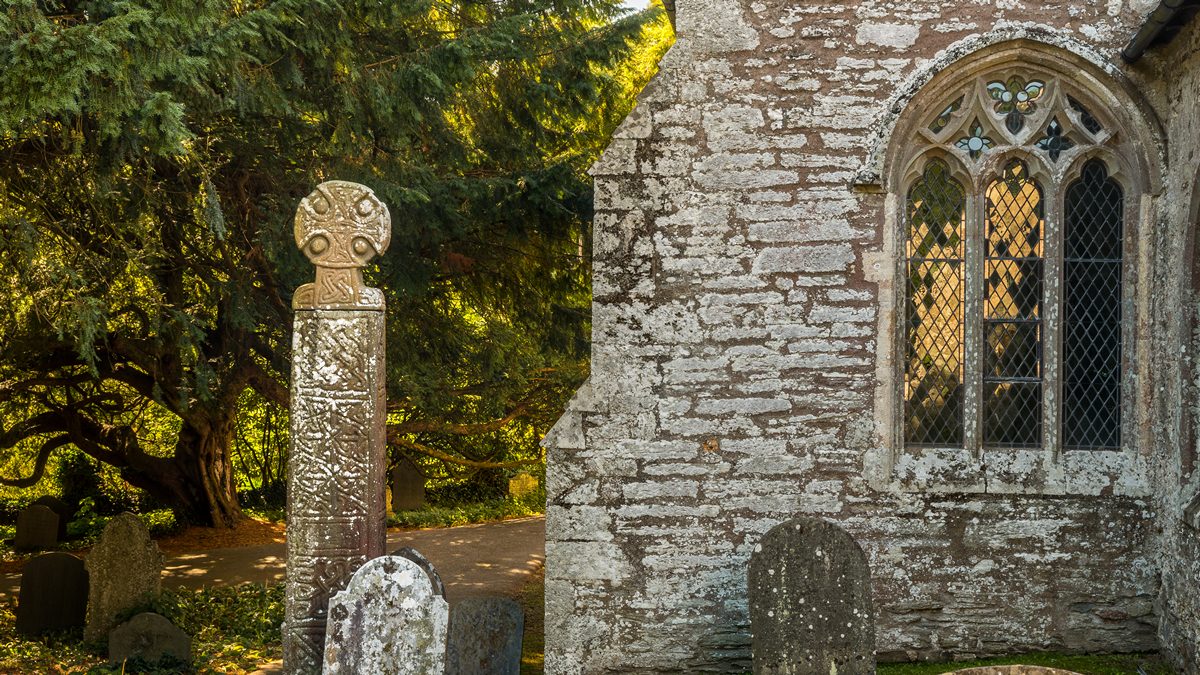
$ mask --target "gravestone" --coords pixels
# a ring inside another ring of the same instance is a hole
[[[425,477],[409,459],[403,459],[393,468],[391,476],[392,508],[393,512],[420,509],[426,505]]]
[[[364,286],[361,268],[386,249],[390,238],[390,218],[386,206],[367,188],[350,182],[325,182],[300,203],[295,222],[296,243],[316,266],[316,281],[298,288],[293,299],[294,317],[288,502],[287,573],[283,652],[284,668],[287,673],[320,673],[329,597],[343,589],[356,569],[384,553],[386,529],[385,518],[386,463],[385,442],[384,300],[382,291]]]
[[[141,665],[167,665],[185,668],[191,664],[191,637],[164,617],[154,612],[142,612],[110,631],[108,646],[109,662],[115,664],[122,664],[128,661],[137,662]]]
[[[161,575],[164,563],[162,555],[144,523],[132,513],[123,513],[109,521],[96,544],[87,555],[85,561],[89,576],[89,598],[84,639],[90,642],[104,640],[115,625],[117,616],[156,598],[161,590]]]
[[[33,636],[49,631],[63,630],[85,625],[88,597],[88,576],[83,560],[73,555],[62,552],[51,552],[32,559],[23,565],[16,613],[15,628],[18,633]]]
[[[68,503],[61,499],[56,497],[47,495],[34,500],[31,504],[45,506],[54,511],[59,518],[58,533],[58,541],[65,541],[67,537],[67,525],[74,516],[74,511]]]
[[[17,518],[14,548],[18,551],[34,551],[52,548],[57,544],[59,516],[48,507],[41,505],[31,505],[21,511]]]
[[[401,547],[393,552],[391,555],[405,558],[415,563],[425,571],[429,579],[434,594],[444,598],[446,597],[445,587],[440,575],[429,560],[425,556],[415,549],[410,547]]]
[[[802,675],[834,673],[841,675],[869,675],[875,672],[874,628],[869,567],[863,551],[849,534],[836,526],[815,518],[801,517],[777,526],[765,535],[750,558],[748,584],[752,637],[753,671],[756,675]]]
[[[447,642],[446,675],[519,675],[521,665],[524,615],[520,604],[509,598],[497,597],[466,598],[451,608]]]
[[[509,495],[516,498],[520,498],[530,494],[537,490],[539,483],[537,478],[527,473],[520,473],[513,477],[509,482]]]
[[[384,556],[370,561],[355,573],[345,590],[334,596],[329,603],[329,623],[324,652],[324,675],[370,673],[377,675],[442,675],[445,666],[448,607],[446,600],[435,593],[426,571],[409,559],[396,556]]]

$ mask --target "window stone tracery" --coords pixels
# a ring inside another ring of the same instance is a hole
[[[943,95],[915,130],[902,183],[903,271],[901,431],[904,447],[960,448],[977,454],[983,450],[1120,450],[1127,333],[1122,308],[1127,296],[1124,261],[1129,179],[1117,124],[1090,93],[1051,73],[1011,66],[1005,70],[981,73]]]

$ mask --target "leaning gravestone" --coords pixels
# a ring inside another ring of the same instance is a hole
[[[324,653],[324,675],[370,673],[377,675],[442,675],[445,667],[448,605],[444,598],[436,595],[426,571],[410,559],[394,556],[384,556],[370,561],[355,573],[345,590],[334,596],[329,602],[329,622]]]
[[[34,500],[31,504],[45,506],[54,511],[59,518],[58,531],[58,541],[65,541],[67,537],[67,525],[74,516],[74,511],[67,502],[56,497],[47,495]]]
[[[64,552],[52,552],[34,558],[23,565],[16,613],[15,628],[18,633],[33,636],[44,632],[68,629],[84,625],[88,598],[88,575],[82,559]]]
[[[59,516],[49,507],[41,505],[31,505],[21,511],[17,518],[14,548],[18,551],[34,551],[52,548],[57,544]]]
[[[386,250],[390,237],[390,217],[386,207],[368,188],[351,182],[325,182],[301,202],[294,223],[297,244],[316,266],[315,282],[298,288],[293,298],[294,318],[288,501],[287,574],[283,650],[284,670],[291,674],[320,673],[324,648],[329,597],[344,588],[356,569],[384,553],[386,531],[385,516],[386,463],[385,444],[384,296],[381,290],[364,286],[361,267]]]
[[[392,503],[393,512],[419,509],[425,506],[426,501],[425,482],[425,477],[409,459],[402,459],[392,471],[391,479]]]
[[[777,526],[767,533],[751,557],[748,578],[753,660],[753,672],[757,675],[809,675],[814,674],[869,675],[875,672],[874,628],[869,567],[863,551],[849,534],[836,526],[814,518],[801,517]]]
[[[89,575],[89,598],[84,639],[89,642],[104,640],[116,623],[117,616],[156,598],[161,590],[161,575],[164,563],[162,555],[144,523],[132,513],[123,513],[110,520],[96,544],[86,556],[86,565]]]
[[[522,655],[523,623],[524,616],[522,607],[512,599],[499,597],[466,598],[453,607],[450,613],[446,660],[446,675],[519,675]]]
[[[191,637],[160,614],[149,612],[144,612],[136,615],[110,632],[108,646],[109,662],[118,665],[133,661],[141,665],[175,666],[184,669],[191,665]]]

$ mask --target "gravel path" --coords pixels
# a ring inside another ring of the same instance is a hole
[[[543,563],[545,555],[544,518],[536,517],[449,528],[388,532],[388,553],[403,546],[413,547],[426,556],[438,571],[446,586],[448,599],[452,604],[461,598],[488,594],[517,595],[527,580]],[[207,586],[283,580],[285,565],[285,544],[269,544],[261,546],[208,550],[167,556],[164,583],[167,588],[195,588]],[[0,577],[0,594],[16,596],[20,580],[19,572]]]

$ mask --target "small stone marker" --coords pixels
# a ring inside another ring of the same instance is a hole
[[[144,612],[136,615],[110,632],[108,645],[109,661],[119,665],[132,660],[140,661],[144,665],[160,664],[178,666],[191,666],[191,637],[160,614],[149,612]]]
[[[875,653],[870,571],[863,551],[849,534],[836,526],[815,518],[801,517],[777,526],[767,533],[750,559],[748,585],[752,634],[753,672],[757,675],[869,675],[875,672]]]
[[[18,633],[32,636],[48,631],[64,630],[84,625],[88,598],[88,575],[82,559],[64,552],[52,552],[35,557],[23,566],[16,615],[15,628]]]
[[[446,597],[445,587],[440,575],[429,560],[425,556],[415,549],[410,547],[402,547],[395,550],[391,555],[406,558],[415,563],[425,571],[430,581],[434,594],[443,598]]]
[[[59,516],[58,537],[58,541],[65,541],[67,537],[67,525],[74,516],[74,509],[65,501],[56,497],[47,495],[39,498],[31,503],[34,505],[40,505],[48,507],[52,510]]]
[[[426,505],[425,477],[409,459],[402,459],[391,472],[391,500],[393,512],[420,509]]]
[[[446,600],[435,594],[426,571],[410,559],[394,556],[385,556],[369,561],[353,575],[346,589],[333,597],[329,603],[329,615],[324,654],[324,675],[370,673],[377,675],[442,675],[445,666],[448,608]]]
[[[516,498],[520,498],[530,494],[537,490],[539,483],[537,478],[527,473],[521,473],[509,480],[509,495]]]
[[[466,598],[453,607],[450,612],[446,662],[446,675],[519,675],[521,665],[524,615],[522,607],[512,599],[500,597]]]
[[[147,527],[138,517],[130,513],[123,513],[110,520],[99,539],[85,559],[90,585],[86,627],[84,633],[85,640],[91,642],[105,639],[115,624],[118,615],[155,598],[160,592],[163,557],[156,544],[150,537]]]
[[[31,505],[20,512],[17,520],[14,547],[17,551],[34,551],[52,548],[57,544],[58,538],[59,516],[49,507],[41,505]]]

